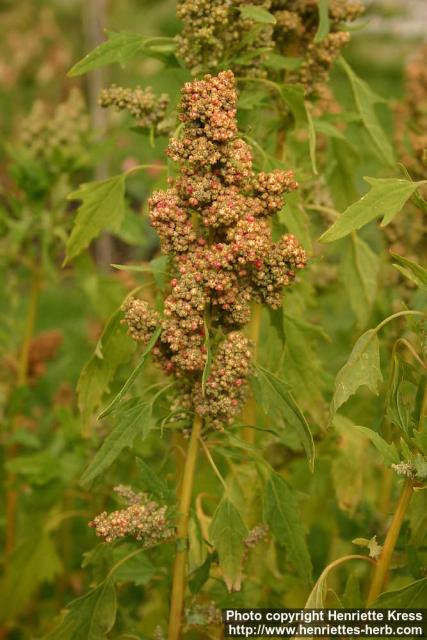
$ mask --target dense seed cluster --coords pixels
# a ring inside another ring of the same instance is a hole
[[[197,413],[202,416],[210,418],[213,427],[219,428],[225,423],[230,422],[239,410],[246,397],[247,385],[247,377],[251,369],[251,352],[248,338],[242,333],[237,331],[229,333],[219,347],[207,381],[205,395],[203,395],[200,382],[196,384],[193,392],[194,406]]]
[[[276,25],[274,29],[274,40],[277,50],[284,55],[302,58],[303,62],[299,70],[290,73],[287,77],[288,82],[302,82],[309,93],[318,94],[322,92],[322,86],[328,77],[332,64],[350,38],[349,32],[341,31],[341,24],[354,21],[363,11],[363,4],[358,0],[331,0],[328,6],[330,31],[324,39],[316,42],[315,39],[319,24],[318,0],[272,0],[271,12],[276,16]]]
[[[243,38],[247,41],[254,24],[251,20],[244,19],[240,12],[240,8],[249,3],[244,0],[238,0],[232,3],[226,0],[178,0],[177,7],[177,15],[184,25],[181,32],[177,37],[178,55],[194,73],[218,67],[219,63],[228,57],[231,52],[237,52],[241,46]],[[270,26],[265,26],[257,34],[256,43],[257,47],[271,46],[271,30]],[[258,5],[262,7],[270,6],[270,0],[254,0],[251,4]],[[244,53],[251,51],[254,47],[249,39],[245,46]]]
[[[213,600],[209,602],[194,602],[190,608],[185,611],[186,622],[188,627],[196,626],[200,626],[204,627],[209,626],[217,626],[222,625],[222,613]]]
[[[188,390],[186,397],[192,398],[193,407],[215,427],[228,422],[240,409],[244,400],[245,381],[250,371],[250,343],[238,329],[250,320],[250,301],[265,301],[274,308],[280,306],[283,288],[289,285],[306,262],[305,252],[290,233],[274,243],[268,219],[282,208],[284,194],[298,188],[291,171],[280,170],[257,174],[253,171],[251,150],[245,142],[238,138],[236,118],[236,93],[233,73],[228,71],[184,85],[180,107],[180,118],[184,125],[181,139],[169,142],[168,155],[179,164],[179,175],[171,181],[168,189],[154,193],[149,202],[150,219],[160,238],[162,250],[172,257],[177,276],[171,281],[171,291],[165,300],[161,336],[153,352],[168,372],[172,372]],[[133,301],[127,303],[125,319],[131,335],[145,344],[157,321],[144,303]],[[217,345],[203,395],[199,380],[207,359],[206,328],[209,324],[209,334],[216,337],[219,327],[226,334]]]
[[[329,18],[330,32],[322,41],[314,42],[319,23],[318,0],[260,0],[254,3],[269,11],[275,18],[275,25],[256,25],[259,30],[255,41],[249,37],[254,31],[254,22],[244,17],[240,10],[248,3],[243,0],[232,3],[225,0],[179,0],[177,14],[183,22],[183,29],[178,38],[178,54],[195,73],[203,69],[214,69],[222,59],[229,58],[234,69],[240,69],[242,54],[247,55],[254,51],[255,46],[260,49],[266,47],[273,48],[280,54],[303,59],[301,69],[287,73],[287,82],[301,82],[306,86],[308,93],[318,93],[326,80],[333,62],[349,39],[349,33],[340,31],[342,23],[354,21],[363,11],[363,4],[358,0],[332,0],[329,4]],[[249,56],[251,66],[245,65],[245,74],[259,73],[264,53],[259,56]]]
[[[167,133],[168,125],[166,119],[166,114],[170,99],[167,94],[156,95],[151,87],[142,88],[137,86],[135,89],[121,87],[113,84],[112,86],[101,91],[99,98],[99,103],[104,109],[112,106],[119,111],[127,111],[134,119],[137,127],[144,129],[153,129],[157,132]]]
[[[167,519],[167,506],[159,506],[156,502],[149,500],[145,494],[135,492],[129,487],[120,485],[115,488],[116,493],[128,503],[128,507],[111,513],[103,512],[90,522],[89,526],[95,528],[96,534],[107,542],[129,536],[133,537],[142,543],[144,547],[149,548],[173,537],[173,529]]]
[[[266,541],[269,535],[269,528],[267,524],[260,523],[251,529],[248,534],[244,541],[244,549],[243,562],[245,563],[249,557],[250,551],[256,547],[259,544]]]
[[[159,315],[149,307],[148,303],[144,301],[130,297],[126,301],[123,305],[124,316],[122,323],[126,324],[128,328],[128,334],[136,341],[146,345],[149,341],[159,323]]]
[[[90,137],[90,123],[83,97],[79,90],[73,88],[66,101],[60,104],[52,115],[42,102],[36,102],[28,118],[22,122],[20,134],[20,142],[29,155],[40,162],[46,169],[52,173],[68,172],[80,164],[86,156],[88,144]]]

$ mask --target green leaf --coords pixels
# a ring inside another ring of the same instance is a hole
[[[332,196],[335,206],[339,210],[343,210],[359,197],[355,182],[355,175],[357,172],[357,167],[360,162],[360,158],[354,147],[346,140],[331,138],[328,147],[326,178],[331,191]]]
[[[296,127],[307,127],[308,123],[306,106],[304,100],[305,93],[303,85],[286,83],[280,86],[284,101],[287,103],[295,121]]]
[[[393,150],[388,138],[384,131],[376,114],[374,105],[384,100],[372,91],[367,83],[357,76],[345,60],[340,56],[338,62],[348,78],[351,86],[356,106],[368,135],[378,156],[381,161],[385,161],[390,166],[394,165],[395,161]]]
[[[401,361],[395,352],[392,357],[391,370],[389,387],[387,393],[386,414],[391,423],[398,427],[404,434],[409,434],[410,422],[410,417],[408,409],[402,398],[401,389],[404,379],[405,364]]]
[[[73,601],[68,605],[63,619],[59,626],[46,636],[43,640],[107,640],[107,633],[112,630],[115,623],[117,603],[114,585],[112,579],[107,579],[100,585],[83,596]]]
[[[366,385],[374,394],[378,395],[378,387],[382,380],[382,376],[380,366],[379,343],[376,331],[374,329],[370,329],[361,336],[355,344],[348,360],[336,376],[334,394],[330,408],[332,418],[338,410],[340,406],[346,402],[350,396],[356,393],[360,386]]]
[[[253,64],[253,60],[258,57],[270,51],[271,51],[271,47],[260,47],[246,53],[235,58],[234,57],[234,62],[238,64],[245,65]]]
[[[125,213],[125,173],[103,180],[82,184],[79,189],[73,192],[68,196],[68,200],[81,200],[82,202],[78,209],[73,228],[66,244],[66,256],[65,263],[67,263],[89,245],[92,240],[99,235],[101,231],[107,228],[118,230],[123,220]]]
[[[365,483],[364,462],[366,458],[366,441],[354,430],[352,421],[344,416],[336,415],[333,421],[333,426],[339,438],[336,450],[331,462],[331,476],[339,508],[353,518],[365,492]]]
[[[309,150],[312,168],[314,174],[316,175],[318,174],[316,162],[316,134],[313,122],[313,119],[310,110],[309,104],[305,103],[306,110],[307,116],[308,132],[309,136]]]
[[[330,30],[329,11],[329,0],[318,0],[318,5],[319,21],[318,28],[315,35],[314,39],[314,43],[318,43],[325,39],[328,34]]]
[[[295,431],[306,453],[310,468],[313,469],[315,454],[313,438],[308,424],[303,414],[296,403],[285,382],[263,367],[256,366],[257,375],[252,380],[254,392],[257,402],[263,406],[265,413],[275,420],[279,421]]]
[[[189,587],[192,594],[198,593],[209,578],[210,574],[210,569],[213,562],[217,561],[217,553],[208,554],[208,555],[202,564],[191,574],[189,581]]]
[[[139,362],[130,375],[123,386],[114,398],[104,410],[100,413],[99,420],[105,417],[115,410],[122,400],[125,394],[132,385],[145,363],[148,356],[159,338],[161,331],[161,327],[158,327],[153,334],[144,351]]]
[[[345,288],[349,296],[351,306],[358,320],[359,326],[364,326],[368,319],[374,302],[376,297],[378,276],[380,263],[378,255],[372,251],[368,244],[353,232],[350,243],[350,249],[346,245],[346,249],[342,272]]]
[[[325,242],[331,242],[339,239],[360,228],[381,215],[383,216],[382,226],[387,225],[401,209],[417,188],[426,183],[427,181],[413,182],[401,179],[392,178],[380,179],[365,177],[365,181],[371,185],[371,190],[359,200],[348,207],[333,225],[321,236],[320,241]]]
[[[417,263],[402,256],[400,256],[390,251],[391,256],[398,264],[393,265],[406,277],[413,282],[419,287],[425,290],[427,289],[427,269],[426,269]]]
[[[388,466],[399,463],[399,455],[395,444],[386,442],[377,432],[369,428],[362,426],[354,426],[353,428],[368,438],[372,443],[381,455],[384,464]]]
[[[144,585],[150,582],[156,574],[156,568],[148,558],[147,556],[142,553],[137,555],[133,555],[125,562],[120,564],[120,566],[114,572],[112,578],[114,582],[123,582],[132,583],[137,586]],[[113,554],[114,562],[118,564],[129,552],[128,548],[125,546],[114,550],[117,552]]]
[[[427,600],[427,577],[422,578],[422,579],[415,581],[404,587],[399,589],[382,593],[374,603],[372,608],[424,608]]]
[[[137,462],[142,482],[146,488],[153,496],[162,500],[166,500],[170,495],[171,493],[166,483],[158,477],[146,463],[141,458],[137,458]]]
[[[299,68],[303,62],[302,58],[292,57],[288,57],[275,53],[270,53],[262,62],[263,66],[277,70],[295,70]]]
[[[330,138],[334,138],[345,141],[346,139],[344,135],[336,126],[331,123],[317,118],[313,120],[314,127],[316,132],[323,134]]]
[[[221,501],[216,510],[209,528],[209,532],[210,538],[218,554],[219,563],[225,583],[229,591],[239,591],[241,586],[242,572],[242,561],[244,549],[244,541],[248,533],[248,531],[240,516],[239,512],[228,498],[224,497]]]
[[[103,395],[109,392],[109,385],[119,365],[129,360],[135,346],[126,334],[126,330],[121,321],[122,313],[119,308],[111,317],[107,323],[102,334],[97,343],[94,353],[81,372],[77,386],[79,408],[82,415],[83,425],[85,429],[95,411],[99,408]]]
[[[370,559],[366,557],[357,555],[347,555],[336,560],[329,564],[323,571],[317,581],[306,602],[305,607],[307,609],[321,609],[325,608],[328,589],[327,581],[332,570],[333,570],[338,566],[352,560],[358,560],[370,562]]]
[[[300,201],[300,194],[296,191],[287,195],[285,204],[281,211],[278,214],[278,219],[280,223],[285,225],[290,233],[294,234],[299,240],[304,248],[310,253],[312,252],[312,243],[311,239],[309,218]]]
[[[309,142],[309,150],[313,173],[317,174],[316,161],[315,155],[316,149],[316,136],[313,121],[308,104],[305,100],[305,91],[303,86],[298,84],[282,84],[280,88],[284,100],[288,106],[294,118],[296,128],[306,128],[308,132]]]
[[[152,407],[151,402],[137,399],[131,399],[123,404],[120,410],[115,417],[115,423],[110,433],[104,441],[101,447],[82,475],[80,483],[84,487],[89,487],[95,479],[111,465],[125,448],[132,447],[135,438],[139,435],[146,437],[151,427]]]
[[[256,5],[252,5],[248,4],[238,8],[241,14],[244,19],[248,19],[261,24],[276,24],[276,19],[273,14],[261,7]]]
[[[239,92],[238,103],[238,108],[245,110],[251,110],[255,108],[260,107],[263,103],[268,97],[267,93],[263,90],[256,91],[254,90],[243,90]]]
[[[123,68],[137,53],[141,52],[149,56],[162,58],[165,54],[172,53],[174,49],[174,42],[169,38],[148,38],[136,33],[123,32],[117,32],[106,30],[107,40],[101,44],[74,65],[68,73],[70,77],[78,76],[100,67],[115,63],[119,63]]]
[[[166,285],[166,281],[170,274],[168,268],[169,270],[169,256],[165,255],[161,255],[151,260],[149,264],[153,277],[155,281],[156,285],[160,291],[163,291]]]
[[[56,548],[48,534],[35,530],[31,536],[19,544],[8,561],[7,569],[0,586],[1,608],[0,621],[6,621],[10,620],[24,609],[39,586],[46,582],[52,582],[56,575],[60,573],[62,566]]]
[[[301,578],[306,583],[311,582],[312,570],[311,561],[306,541],[306,535],[302,522],[297,499],[293,491],[286,481],[278,474],[273,471],[267,483],[264,498],[264,519],[280,545],[286,548],[288,557]]]

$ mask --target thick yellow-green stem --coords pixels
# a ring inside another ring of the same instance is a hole
[[[186,570],[188,550],[188,525],[194,477],[199,443],[203,422],[202,417],[195,415],[191,435],[187,450],[179,496],[177,532],[177,547],[173,570],[169,625],[168,640],[177,640],[181,639],[182,619],[186,586]]]
[[[399,501],[386,537],[385,542],[372,579],[366,605],[370,606],[378,597],[383,590],[387,577],[391,560],[406,512],[410,502],[413,492],[413,481],[407,480],[404,485],[400,496]]]
[[[40,275],[38,269],[34,268],[32,279],[30,295],[22,345],[17,369],[16,386],[21,387],[27,385],[30,347],[34,331],[40,287]],[[5,551],[6,556],[10,555],[13,549],[15,540],[15,525],[16,517],[17,493],[13,486],[15,479],[14,474],[8,474],[6,481],[6,528]],[[16,445],[12,444],[8,449],[6,453],[8,462],[15,457],[17,449]],[[12,436],[15,429],[16,425],[15,420],[12,425]]]

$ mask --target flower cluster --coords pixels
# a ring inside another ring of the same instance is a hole
[[[129,487],[119,485],[114,489],[118,495],[124,499],[129,506],[124,509],[118,510],[111,513],[103,512],[90,522],[89,526],[95,528],[97,536],[104,538],[107,543],[130,535],[142,543],[144,547],[148,548],[170,539],[173,535],[173,529],[167,518],[167,506],[160,506],[155,502],[148,499],[147,495],[140,493],[136,493]]]
[[[86,157],[89,138],[90,124],[83,97],[79,90],[73,89],[65,102],[61,103],[51,115],[42,102],[36,102],[28,118],[22,122],[20,133],[20,143],[30,157],[38,161],[50,172],[56,174],[64,171],[69,172],[81,164]]]
[[[224,423],[230,422],[239,410],[246,397],[247,383],[247,377],[250,372],[251,354],[249,339],[242,333],[235,331],[228,334],[218,349],[207,381],[205,394],[203,395],[201,384],[196,382],[193,394],[195,411],[201,416],[210,418],[212,427],[220,428]]]
[[[273,307],[280,306],[283,288],[289,285],[306,262],[305,253],[293,235],[286,235],[274,243],[268,219],[282,208],[284,195],[297,188],[292,171],[276,170],[270,173],[254,173],[252,166],[252,155],[249,147],[237,134],[236,111],[237,99],[233,73],[229,71],[184,85],[180,107],[180,118],[184,125],[181,139],[169,142],[168,154],[179,166],[179,175],[171,181],[168,189],[154,193],[149,202],[150,219],[159,236],[162,249],[172,257],[177,276],[170,282],[171,290],[164,303],[164,316],[161,322],[162,332],[153,352],[168,372],[173,372],[188,389],[194,408],[214,426],[218,427],[237,414],[245,398],[245,381],[250,371],[250,343],[238,329],[250,320],[250,301],[263,301]],[[125,318],[131,335],[145,343],[157,322],[144,303],[133,301],[127,303]],[[219,328],[226,334],[218,342],[210,373],[202,393],[200,377],[207,361],[206,328],[212,336],[219,335]]]
[[[314,41],[319,23],[318,4],[317,0],[260,0],[254,3],[269,11],[275,18],[275,25],[265,25],[257,35],[256,46],[260,49],[266,47],[275,48],[278,53],[288,56],[302,58],[303,62],[299,70],[288,73],[287,82],[302,82],[310,93],[318,93],[326,80],[333,62],[349,39],[349,33],[340,31],[342,23],[354,21],[363,11],[363,4],[358,0],[332,0],[329,4],[329,18],[330,32],[322,41]],[[178,37],[178,54],[194,72],[217,67],[220,60],[228,57],[235,70],[240,68],[242,53],[247,54],[254,51],[254,43],[249,36],[255,24],[240,11],[247,3],[243,0],[233,3],[222,0],[179,0],[177,14],[183,22],[183,31]],[[245,65],[245,73],[259,74],[263,57],[263,53],[250,57],[252,68]],[[246,43],[242,52],[242,42]],[[237,63],[232,62],[237,55]]]
[[[222,625],[222,613],[213,600],[209,602],[194,602],[190,608],[186,609],[185,613],[186,623],[188,627],[196,626],[200,626],[204,628],[207,626],[217,626]]]
[[[244,18],[238,10],[246,4],[245,0],[238,0],[232,3],[225,0],[177,0],[177,16],[183,23],[182,31],[177,37],[177,47],[179,56],[194,73],[209,69],[214,69],[232,52],[238,50],[244,37],[248,42],[248,35],[253,28],[253,22]],[[257,35],[257,47],[271,46],[271,28],[266,25]],[[269,8],[271,0],[254,0],[253,4]],[[247,43],[245,47],[245,53],[255,48],[252,44]]]
[[[113,106],[116,110],[121,111],[127,110],[134,119],[137,127],[144,129],[153,129],[158,133],[166,133],[169,128],[166,118],[166,114],[170,99],[167,94],[162,94],[158,96],[154,93],[151,87],[142,88],[137,86],[135,89],[121,87],[113,84],[112,86],[101,91],[99,98],[99,103],[101,107],[106,108]]]
[[[130,297],[125,302],[122,307],[124,313],[124,317],[122,323],[127,325],[128,329],[128,334],[137,342],[146,346],[159,323],[159,315],[149,307],[148,303],[144,301]]]
[[[272,0],[271,12],[276,16],[276,24],[274,30],[274,40],[278,51],[283,54],[303,58],[303,63],[299,70],[289,73],[288,82],[302,82],[309,93],[321,93],[321,88],[327,79],[332,64],[350,37],[348,32],[340,31],[342,23],[354,21],[363,11],[363,4],[357,0],[331,0],[328,7],[330,32],[323,40],[315,41],[319,20],[318,4],[317,0]]]
[[[262,523],[258,524],[250,530],[244,542],[244,550],[243,561],[244,563],[247,559],[251,550],[253,549],[259,544],[266,541],[269,535],[269,527],[265,524]]]

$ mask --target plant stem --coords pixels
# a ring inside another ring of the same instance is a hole
[[[16,386],[21,387],[26,386],[28,379],[28,370],[30,347],[34,331],[40,287],[40,276],[38,268],[33,266],[33,270],[29,302],[22,345],[17,369]],[[17,503],[17,492],[13,487],[15,476],[14,474],[8,474],[6,482],[7,487],[5,500],[6,502],[6,520],[5,553],[7,558],[14,548],[15,536],[16,507]],[[16,443],[7,448],[6,456],[8,461],[12,460],[15,456],[17,451]],[[13,419],[11,435],[13,436],[16,428],[16,423]]]
[[[413,482],[409,478],[404,485],[389,529],[385,541],[382,551],[375,570],[368,595],[367,604],[369,606],[375,601],[383,590],[388,573],[392,556],[401,528],[403,521],[413,493]]]
[[[186,568],[188,548],[188,526],[193,484],[199,441],[203,424],[202,418],[196,414],[188,447],[185,462],[179,500],[179,508],[177,528],[177,549],[173,569],[172,588],[169,625],[168,640],[179,640],[181,636],[182,616],[186,584]]]

